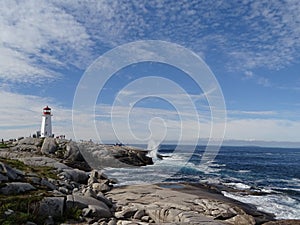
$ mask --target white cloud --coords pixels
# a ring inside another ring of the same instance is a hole
[[[91,42],[87,33],[82,25],[76,21],[74,17],[66,13],[63,9],[55,7],[54,5],[45,1],[38,2],[33,0],[29,1],[12,1],[1,1],[0,6],[0,53],[1,57],[0,64],[0,78],[8,80],[23,82],[36,82],[40,79],[49,79],[58,75],[53,68],[66,68],[73,66],[80,68],[84,68],[90,61],[89,53]]]
[[[245,71],[245,77],[246,79],[250,79],[253,78],[254,75],[252,71]]]
[[[196,121],[186,116],[182,122],[174,111],[158,109],[145,108],[139,107],[132,111],[131,119],[127,120],[128,114],[128,107],[119,107],[117,110],[118,114],[113,114],[116,130],[112,128],[110,117],[110,106],[101,105],[101,117],[98,117],[97,122],[98,131],[102,140],[117,140],[115,133],[116,132],[121,140],[125,140],[125,143],[130,143],[138,140],[133,137],[128,130],[128,123],[136,137],[145,139],[150,136],[149,123],[152,118],[156,118],[158,117],[164,120],[167,132],[166,141],[177,141],[180,137],[181,130],[185,131],[184,141],[188,142],[193,140],[195,133],[199,132],[197,125],[200,126],[199,138],[204,139],[210,137],[211,123],[210,118],[205,116]],[[225,140],[229,140],[233,139],[238,140],[254,140],[277,141],[286,141],[297,142],[300,138],[298,130],[300,129],[300,122],[282,118],[280,116],[276,111],[234,111],[233,112],[229,112],[230,116],[227,121],[226,125]],[[161,128],[162,124],[157,124],[157,133],[162,132]],[[222,125],[217,122],[213,125],[222,130]],[[242,114],[245,117],[250,115],[252,119],[246,118],[240,118]],[[211,137],[217,139],[223,134],[218,134],[218,137]]]
[[[265,86],[271,86],[271,80],[253,73],[254,69],[265,67],[273,69],[277,69],[299,61],[300,35],[300,2],[296,0],[286,1],[251,0],[239,3],[220,0],[214,1],[168,1],[164,2],[159,0],[149,1],[71,1],[30,1],[21,1],[5,0],[0,2],[0,81],[35,83],[45,79],[53,79],[63,75],[56,71],[65,69],[72,74],[73,67],[83,69],[97,56],[102,54],[105,50],[127,42],[143,39],[157,39],[176,42],[204,55],[209,61],[212,57],[214,63],[224,62],[230,70],[246,71],[244,75]],[[54,119],[57,131],[72,134],[71,117],[71,109],[63,108],[50,99],[27,95],[22,95],[2,90],[0,103],[5,106],[0,109],[0,120],[2,128],[1,135],[10,135],[14,132],[23,135],[32,131],[28,130],[39,128],[39,112],[46,102],[50,102],[57,110]],[[289,128],[285,137],[296,141],[298,124],[276,118],[265,120],[259,116],[272,116],[272,112],[266,111],[258,112],[248,111],[241,114],[259,117],[255,120],[241,120],[234,117],[229,121],[228,138],[246,138],[253,137],[259,139],[268,138],[272,139],[283,138],[278,135],[289,123]],[[160,116],[169,115],[168,125],[170,129],[175,129],[178,125],[175,113],[156,109],[155,114]],[[94,138],[90,128],[85,126],[85,121],[92,120],[92,115],[81,115],[82,135],[86,138]],[[183,106],[185,102],[171,94],[165,93],[163,97]],[[142,119],[145,114],[154,112],[148,109],[140,108],[135,111]],[[207,116],[206,111],[201,119],[203,131],[208,129]],[[193,121],[189,119],[186,123],[191,133],[194,132]],[[99,120],[100,125],[105,128],[110,126],[109,121]],[[202,96],[196,96],[191,97],[194,102],[203,100]],[[117,115],[121,119],[125,117],[122,113],[123,108]],[[148,54],[145,52],[136,50],[135,54]],[[104,135],[113,135],[103,129]],[[185,110],[186,119],[190,112]],[[104,113],[101,118],[110,116]],[[261,128],[264,121],[266,126]],[[138,125],[137,130],[142,131]],[[249,130],[244,129],[249,125]],[[24,108],[30,105],[30,109]],[[133,93],[122,93],[128,95]]]
[[[263,76],[255,74],[251,71],[245,71],[245,75],[243,79],[246,80],[250,80],[250,79],[257,83],[257,84],[265,87],[269,87],[272,86],[270,79],[267,78]]]
[[[0,104],[5,107],[0,107],[0,138],[15,138],[19,136],[28,136],[40,129],[41,117],[41,110],[47,103],[52,108],[53,114],[53,129],[55,134],[66,134],[68,138],[74,138],[72,127],[72,110],[62,107],[51,99],[27,95],[21,95],[4,90],[0,90]],[[176,112],[168,110],[138,107],[133,110],[129,121],[130,127],[137,138],[146,140],[150,134],[150,129],[158,136],[164,136],[164,128],[167,131],[166,140],[171,141],[179,140],[182,130],[184,131],[183,138],[185,142],[192,141],[195,136],[199,131],[197,127],[199,124],[200,128],[199,138],[206,138],[210,136],[211,124],[210,118],[205,116],[196,121],[188,117],[181,117],[185,120],[180,121]],[[249,119],[240,119],[231,114],[227,122],[226,139],[281,141],[299,141],[300,122],[279,118],[275,118],[278,113],[270,111],[263,111],[259,112],[245,111],[244,114],[250,114],[257,118]],[[97,109],[98,114],[96,117],[95,124],[98,130],[99,135],[102,141],[117,141],[116,132],[124,143],[139,142],[128,130],[127,118],[128,107],[119,107],[116,112],[114,120],[116,126],[114,131],[110,117],[110,106],[104,105],[100,105]],[[94,115],[86,115],[82,112],[79,123],[80,131],[77,139],[88,139],[98,140],[98,136],[91,127],[86,127],[87,121],[94,120]],[[216,123],[215,126],[222,127],[220,124]],[[261,117],[267,115],[268,119]],[[153,118],[161,118],[153,120]],[[126,126],[123,126],[125,121]],[[274,118],[268,118],[274,116]]]
[[[248,140],[253,140],[276,141],[288,141],[295,142],[299,141],[300,137],[299,133],[300,127],[300,122],[287,120],[288,119],[232,119],[227,122],[227,125],[225,139]]]
[[[289,1],[285,2],[264,0],[260,1],[226,2],[221,0],[204,2],[194,1],[183,2],[173,1],[162,2],[158,1],[94,1],[46,1],[38,2],[34,0],[26,1],[18,1],[6,0],[0,2],[0,51],[1,55],[0,78],[24,82],[33,82],[37,78],[49,78],[57,76],[56,69],[76,67],[83,69],[97,56],[102,54],[104,50],[130,41],[145,39],[157,39],[176,42],[204,55],[209,59],[209,55],[215,56],[217,54],[222,57],[221,61],[227,64],[229,68],[236,70],[250,70],[257,67],[280,68],[297,61],[299,57],[300,40],[300,30],[299,26],[300,16],[300,5],[298,1]]]
[[[29,95],[22,95],[8,91],[0,87],[0,105],[2,106],[0,109],[0,138],[15,138],[19,136],[28,136],[33,134],[40,129],[41,121],[42,110],[45,105],[49,105],[52,109],[53,115],[53,132],[56,134],[65,134],[69,137],[73,138],[72,129],[72,111],[68,109],[63,108],[52,99]]]
[[[271,86],[269,79],[268,79],[264,77],[260,77],[258,80],[258,84],[264,86],[264,87],[268,87]]]

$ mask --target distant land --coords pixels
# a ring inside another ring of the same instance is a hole
[[[289,148],[300,148],[300,142],[279,141],[274,141],[254,140],[225,140],[222,142],[222,146],[247,146],[268,147]],[[142,144],[140,143],[136,143],[133,141],[128,141],[127,143],[123,143],[123,144],[130,145],[135,145],[147,147],[147,143]],[[198,145],[207,145],[208,139],[201,139],[198,141]],[[165,141],[160,144],[164,144],[168,145],[169,144],[174,145],[178,143],[178,142],[174,140],[175,141]],[[109,141],[102,141],[106,144],[113,144],[117,142],[115,140],[111,140]],[[191,145],[191,142],[183,142],[184,145]],[[216,144],[216,141],[211,141],[212,145]]]

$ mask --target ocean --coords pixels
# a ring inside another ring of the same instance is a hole
[[[259,210],[275,214],[277,219],[300,219],[300,148],[289,148],[251,147],[235,147],[224,146],[220,148],[218,154],[212,156],[211,160],[203,162],[202,158],[206,149],[205,146],[196,146],[196,148],[189,146],[162,145],[157,149],[157,153],[165,157],[161,160],[154,157],[154,165],[136,168],[106,168],[106,174],[119,180],[119,185],[125,185],[147,183],[174,182],[194,182],[215,185],[221,188],[223,195],[243,202],[255,205]]]

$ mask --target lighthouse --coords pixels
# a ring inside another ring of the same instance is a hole
[[[45,108],[43,108],[42,122],[41,127],[41,137],[52,137],[52,130],[51,115],[52,117],[51,111],[51,107],[50,109],[47,105]]]

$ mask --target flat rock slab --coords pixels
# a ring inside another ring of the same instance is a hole
[[[0,190],[0,194],[9,195],[14,194],[18,194],[33,190],[36,190],[36,188],[30,184],[29,183],[17,182],[10,182],[12,183],[7,183],[6,186],[1,188]]]
[[[54,159],[47,157],[26,157],[22,158],[17,159],[21,161],[25,164],[31,166],[45,166],[52,167],[59,170],[70,169],[72,169],[71,168],[62,163],[61,163]]]
[[[211,217],[202,214],[201,208],[193,203],[198,197],[194,195],[178,191],[160,187],[157,185],[134,185],[116,188],[115,188],[106,195],[114,200],[118,208],[122,208],[124,212],[130,208],[140,210],[145,210],[146,214],[150,216],[157,224],[163,224],[167,223],[172,224],[192,224],[217,225],[226,224],[222,221],[218,221]],[[121,212],[118,214],[122,214],[122,210]]]
[[[91,197],[76,194],[72,195],[68,195],[67,197],[66,204],[67,209],[76,208],[83,209],[90,215],[97,218],[109,218],[113,215],[112,214],[108,206],[103,202]]]

